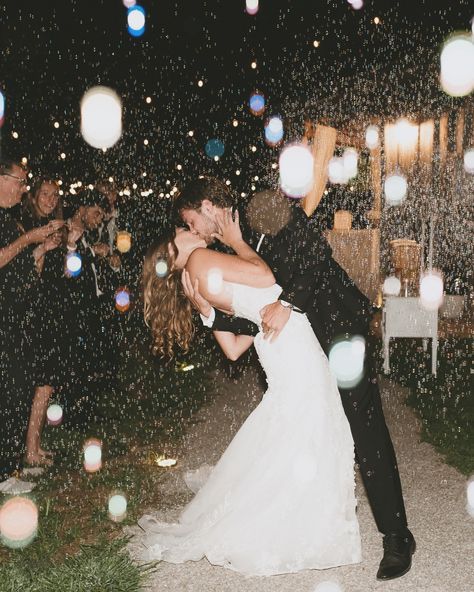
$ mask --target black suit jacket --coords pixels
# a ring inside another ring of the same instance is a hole
[[[283,288],[280,298],[291,303],[306,313],[323,349],[327,353],[331,344],[339,335],[348,334],[367,335],[372,308],[370,302],[359,290],[347,274],[332,257],[332,251],[323,233],[322,219],[316,215],[308,218],[298,202],[291,202],[291,221],[274,236],[265,235],[259,253],[271,268],[279,285]],[[259,330],[253,323],[232,317],[217,311],[213,329],[255,335]],[[260,235],[244,230],[244,237],[255,249]]]

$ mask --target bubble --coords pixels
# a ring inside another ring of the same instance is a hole
[[[337,583],[332,581],[324,581],[317,585],[315,589],[314,588],[314,592],[343,592],[343,588]]]
[[[87,143],[94,147],[103,149],[112,147],[120,139],[122,132],[122,105],[121,100],[115,91],[105,86],[97,86],[92,88],[84,94],[81,103],[81,132],[84,139]]]
[[[443,301],[443,290],[444,290],[442,274],[437,269],[422,275],[420,279],[420,302],[423,307],[428,310],[437,310],[441,305]]]
[[[332,157],[328,164],[328,176],[330,183],[335,184],[344,184],[348,181],[345,170],[343,158],[339,157]]]
[[[119,493],[114,493],[109,497],[108,504],[108,510],[109,516],[112,520],[117,522],[122,521],[126,517],[127,505],[127,499],[123,494]]]
[[[131,248],[131,234],[126,231],[119,231],[116,236],[116,245],[119,252],[124,253],[128,252]]]
[[[273,236],[289,223],[291,215],[291,208],[288,200],[280,191],[264,190],[255,194],[251,199],[246,210],[246,214],[249,225],[255,231]]]
[[[128,9],[127,20],[128,27],[128,31],[130,35],[135,37],[139,37],[144,34],[145,30],[145,12],[144,8],[136,4]]]
[[[68,272],[70,276],[75,277],[79,275],[81,271],[82,267],[82,261],[81,256],[76,252],[74,251],[67,254],[66,259],[66,267]]]
[[[417,142],[418,134],[418,126],[411,123],[405,118],[401,118],[396,122],[395,127],[395,133],[397,141],[400,146],[405,147],[413,146]]]
[[[464,154],[464,159],[463,159],[465,171],[470,174],[474,174],[474,148],[469,148],[471,149],[466,150]]]
[[[466,497],[467,499],[466,504],[467,510],[470,516],[474,518],[474,476],[473,474],[468,481],[466,489]]]
[[[259,8],[259,0],[246,0],[246,9],[247,13],[251,15],[255,15],[258,12]]]
[[[306,146],[299,144],[294,144],[286,147],[281,153],[279,160],[280,182],[280,186],[283,192],[287,195],[294,198],[299,198],[303,197],[311,190],[314,180],[314,164],[313,157],[310,151]]]
[[[363,6],[363,0],[348,0],[354,10],[360,10]]]
[[[264,129],[265,139],[269,145],[274,146],[278,144],[283,138],[284,134],[283,123],[280,117],[276,116],[272,116],[267,122]]]
[[[126,8],[130,8],[136,5],[136,0],[123,0],[123,4]]]
[[[126,288],[118,288],[115,294],[115,304],[116,308],[119,312],[123,312],[127,311],[130,306],[130,294]]]
[[[218,294],[222,291],[223,285],[223,275],[221,269],[214,268],[209,270],[207,278],[207,287],[208,291],[212,294]]]
[[[205,146],[205,150],[206,154],[209,158],[215,158],[216,156],[219,158],[223,156],[224,152],[224,145],[222,141],[216,138],[213,138],[208,141]]]
[[[168,266],[166,261],[161,259],[159,260],[158,260],[155,266],[155,270],[158,277],[162,278],[166,277],[166,276],[168,272]]]
[[[344,175],[348,180],[357,176],[358,172],[358,155],[357,151],[353,148],[347,148],[344,152],[343,157]]]
[[[383,289],[383,293],[388,296],[398,296],[400,292],[401,287],[401,283],[398,277],[394,276],[389,276],[384,280]]]
[[[254,115],[258,116],[264,113],[265,107],[265,100],[264,95],[258,92],[254,92],[251,96],[249,102],[250,111]]]
[[[102,444],[100,440],[94,439],[90,439],[85,442],[83,450],[84,454],[84,467],[87,472],[95,472],[101,469],[102,463]]]
[[[31,499],[20,496],[16,496],[6,501],[0,509],[0,535],[2,543],[7,546],[14,549],[22,548],[28,545],[36,536],[38,524],[38,510],[35,504]]]
[[[406,179],[403,175],[395,173],[387,177],[384,183],[384,191],[385,195],[388,205],[394,206],[402,203],[406,196],[408,187]]]
[[[352,388],[358,384],[363,375],[365,352],[365,339],[361,336],[356,335],[350,338],[344,338],[337,341],[331,346],[329,354],[329,362],[330,370],[336,378],[339,387],[347,389]]]
[[[174,466],[177,464],[177,460],[170,458],[161,457],[157,458],[156,463],[161,467],[166,468]]]
[[[366,146],[370,149],[376,148],[379,144],[379,130],[378,126],[374,125],[369,125],[366,130],[365,138]]]
[[[440,61],[441,68],[440,79],[442,89],[449,95],[458,97],[467,95],[474,90],[474,44],[471,37],[464,35],[455,35],[446,42],[441,52]]]
[[[5,111],[5,99],[3,94],[0,90],[0,127],[2,123],[3,123]]]
[[[47,412],[47,419],[49,424],[55,426],[60,424],[62,420],[63,416],[63,411],[62,407],[58,404],[53,404],[48,407]]]

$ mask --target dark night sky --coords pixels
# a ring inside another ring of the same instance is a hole
[[[257,16],[246,15],[244,0],[187,1],[145,0],[139,2],[147,12],[147,31],[141,38],[131,38],[126,29],[126,11],[121,0],[72,0],[24,2],[20,0],[0,5],[0,86],[7,100],[2,146],[4,152],[27,157],[33,170],[44,169],[69,181],[81,179],[91,182],[106,172],[128,183],[136,179],[147,170],[146,185],[162,189],[167,178],[178,185],[201,171],[231,179],[233,188],[248,192],[252,176],[259,175],[260,188],[268,182],[270,163],[277,160],[279,150],[265,145],[263,138],[263,120],[250,114],[247,100],[254,89],[263,91],[267,99],[267,114],[279,113],[284,118],[288,141],[302,134],[304,113],[316,118],[324,116],[335,122],[385,112],[426,113],[456,102],[440,94],[435,83],[440,44],[454,30],[469,30],[474,8],[468,0],[424,1],[366,0],[364,8],[355,12],[345,0],[316,1],[302,0],[261,0]],[[80,135],[79,102],[84,91],[98,83],[111,86],[122,96],[124,108],[124,134],[119,143],[105,154],[86,145]],[[204,143],[213,136],[223,140],[226,150],[218,164],[204,154]],[[372,20],[376,15],[383,21],[377,27]],[[20,135],[17,141],[11,137],[13,129]],[[231,126],[234,117],[240,122],[237,128]],[[144,102],[147,96],[153,97],[150,106]],[[58,156],[63,151],[68,156],[63,161]],[[196,133],[191,139],[187,133],[191,128]],[[242,176],[234,175],[237,168],[242,169]],[[205,82],[201,89],[197,84],[199,78]],[[59,130],[53,127],[54,120],[60,123]],[[254,58],[258,68],[249,66]]]

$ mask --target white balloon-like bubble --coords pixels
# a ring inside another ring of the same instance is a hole
[[[357,335],[350,338],[341,339],[332,345],[329,352],[329,364],[331,372],[336,378],[339,387],[347,389],[352,388],[358,384],[363,375],[365,352],[365,339],[361,336]]]
[[[87,472],[96,472],[101,468],[102,464],[102,445],[100,441],[95,439],[89,439],[84,445],[84,467]]]
[[[258,12],[259,8],[259,0],[246,0],[246,9],[247,13],[251,15],[255,15]]]
[[[14,549],[22,548],[28,545],[36,536],[38,524],[38,509],[35,503],[31,499],[20,496],[16,496],[7,500],[0,509],[0,536],[1,540],[4,545]]]
[[[408,187],[406,178],[403,175],[395,173],[387,177],[384,183],[384,191],[387,203],[387,204],[392,206],[399,205],[402,203],[406,196]]]
[[[80,256],[77,252],[73,251],[68,254],[66,258],[66,267],[71,276],[76,276],[80,273],[82,266],[82,260]]]
[[[343,164],[345,176],[348,180],[357,176],[358,170],[358,155],[357,151],[353,148],[348,148],[344,151],[343,158]]]
[[[136,5],[136,0],[123,0],[123,4],[126,8],[130,8]]]
[[[348,180],[346,174],[343,158],[335,156],[331,158],[328,164],[328,176],[330,183],[335,184],[345,184]]]
[[[422,275],[420,279],[420,302],[423,307],[428,310],[437,310],[443,302],[443,292],[444,290],[442,274],[437,270],[433,270]]]
[[[115,521],[120,521],[125,517],[127,509],[127,501],[126,497],[122,494],[117,493],[110,496],[108,502],[108,510],[110,518]]]
[[[467,35],[455,35],[445,43],[441,53],[440,60],[441,65],[440,80],[442,89],[449,95],[458,97],[467,95],[474,90],[474,43],[471,37]]]
[[[464,164],[464,168],[466,172],[470,174],[474,174],[474,148],[470,148],[465,151],[463,160]]]
[[[166,261],[161,259],[159,260],[158,260],[155,266],[155,271],[158,277],[162,278],[166,277],[166,276],[168,272],[168,265]]]
[[[365,138],[366,146],[370,149],[375,149],[379,144],[379,130],[378,126],[374,125],[369,125],[366,130]]]
[[[311,190],[314,180],[314,159],[309,149],[305,146],[301,144],[293,144],[283,149],[280,155],[279,162],[280,182],[280,186],[283,192],[290,197],[297,198],[303,197]]]
[[[383,293],[388,296],[398,296],[400,292],[401,288],[401,282],[399,278],[395,276],[389,276],[384,280],[383,289]]]
[[[85,141],[92,146],[99,149],[108,148],[112,147],[120,139],[122,132],[122,104],[121,100],[115,91],[105,86],[96,86],[87,91],[84,95],[81,102],[81,132]]]
[[[63,410],[61,406],[57,404],[53,404],[48,407],[47,412],[47,420],[50,425],[58,425],[62,421],[63,415]]]

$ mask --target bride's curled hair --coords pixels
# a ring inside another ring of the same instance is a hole
[[[176,230],[172,229],[151,245],[147,251],[144,260],[142,280],[142,291],[144,307],[144,321],[151,330],[153,342],[153,353],[169,359],[173,358],[176,346],[187,352],[194,333],[194,326],[192,320],[192,307],[184,292],[181,281],[181,270],[175,267],[175,262],[178,255],[178,250],[175,243]]]

